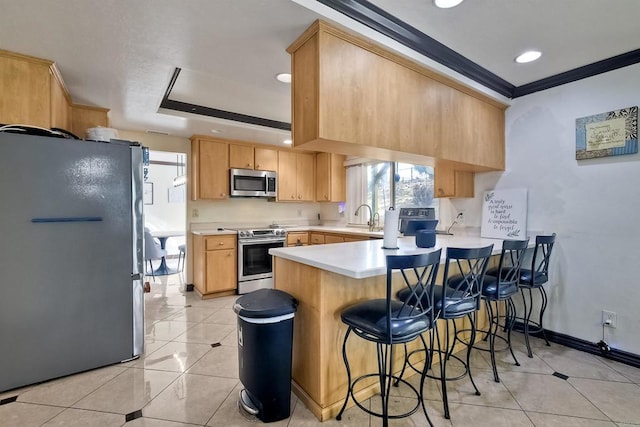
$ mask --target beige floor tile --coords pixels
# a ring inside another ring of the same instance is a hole
[[[177,342],[170,342],[159,349],[138,361],[134,366],[139,368],[178,372],[184,372],[211,350],[210,345],[204,344]]]
[[[513,349],[520,366],[515,365],[513,358],[508,350],[502,351],[496,353],[496,364],[499,374],[503,371],[510,371],[545,374],[551,374],[555,371],[551,367],[534,352],[533,357],[529,358],[526,352],[526,347],[514,346]],[[484,351],[482,355],[489,365],[491,364],[490,353]]]
[[[532,427],[533,425],[529,419],[523,411],[510,409],[477,406],[468,404],[458,404],[454,403],[450,405],[451,422],[453,426],[496,427],[504,426],[505,427],[514,427],[518,426],[525,427]]]
[[[320,422],[306,406],[299,400],[292,408],[292,414],[288,423],[289,426],[304,427],[360,427],[369,425],[369,415],[356,406],[354,406],[344,411],[341,421],[337,421],[335,418]],[[216,427],[223,427],[223,424],[216,424]]]
[[[163,320],[154,323],[145,325],[145,339],[153,338],[151,339],[170,341],[174,339],[185,332],[196,324],[192,322],[172,321]]]
[[[129,422],[125,424],[125,427],[193,427],[193,424],[189,424],[179,423],[171,421],[161,420],[149,418],[142,417],[135,420]]]
[[[501,381],[512,394],[523,410],[534,411],[563,415],[576,416],[597,419],[608,419],[605,415],[579,393],[566,381],[551,375],[531,374],[511,372],[505,372],[500,374]]]
[[[144,406],[181,375],[177,373],[130,368],[83,399],[72,406],[75,408],[126,414],[140,409]]]
[[[224,346],[232,346],[237,347],[238,345],[238,341],[237,326],[236,326],[219,342]]]
[[[613,422],[601,420],[596,420],[574,417],[565,416],[531,412],[527,412],[527,414],[536,427],[612,427],[616,425]]]
[[[152,354],[159,349],[171,341],[167,341],[157,340],[152,337],[146,337],[144,347],[144,353],[138,358],[122,364],[120,365],[127,367],[144,366],[141,361],[146,357]]]
[[[192,306],[181,309],[171,316],[168,320],[182,321],[191,322],[201,322],[203,321],[218,311],[219,309],[206,308],[202,307],[194,307]]]
[[[128,368],[117,366],[110,366],[83,373],[80,375],[74,375],[40,384],[19,395],[18,401],[22,402],[67,407],[88,395],[102,385],[124,372]]]
[[[396,419],[389,419],[389,427],[420,426],[427,426],[428,424],[421,405],[416,412],[408,417]],[[427,408],[427,414],[435,426],[451,426],[451,422],[445,419],[443,413],[441,402],[431,401],[425,401]],[[396,414],[410,410],[415,406],[415,399],[405,398],[392,396],[390,399],[390,414]],[[382,407],[380,396],[375,396],[370,399],[370,406],[373,411],[380,412]],[[370,422],[370,427],[379,427],[383,425],[382,418],[372,416]]]
[[[231,309],[222,308],[211,315],[211,316],[204,320],[205,323],[211,323],[228,325],[237,326],[237,314]]]
[[[190,374],[195,374],[221,377],[237,379],[239,375],[238,356],[238,347],[217,346],[213,348],[192,366],[187,372]]]
[[[541,349],[535,352],[537,355],[556,371],[571,377],[608,380],[609,381],[629,382],[629,379],[620,374],[605,364],[596,356],[583,352],[558,345],[551,349]]]
[[[43,424],[43,427],[53,427],[58,426],[63,427],[119,427],[123,425],[126,420],[124,415],[120,414],[73,409],[70,408],[65,410],[47,423]]]
[[[619,422],[640,424],[640,386],[633,384],[576,378],[570,378],[568,381],[581,393],[603,412],[614,421]]]
[[[245,413],[238,408],[238,400],[239,392],[245,387],[239,382],[208,422],[207,426],[222,427],[248,427],[262,424],[260,420],[253,416]],[[279,427],[304,425],[302,424],[290,424],[290,418],[279,421],[270,423],[267,426]],[[297,399],[292,392],[291,399],[291,411],[293,414]],[[321,425],[316,419],[317,424],[310,425]]]
[[[486,406],[509,409],[520,409],[520,407],[506,387],[501,383],[495,383],[492,371],[482,370],[472,370],[474,380],[481,394],[480,397],[476,395],[473,386],[467,376],[457,381],[447,381],[447,392],[449,402],[465,403],[474,405]]]
[[[228,325],[204,323],[198,323],[191,327],[184,333],[175,338],[174,341],[181,342],[208,344],[219,343],[229,334],[236,331],[236,325]]]
[[[614,361],[600,357],[598,359],[622,375],[623,375],[631,381],[637,384],[640,384],[640,368],[638,368],[628,365]]]
[[[165,390],[152,400],[143,410],[143,415],[147,417],[202,425],[206,423],[238,384],[238,380],[197,375],[185,374],[180,377]]]
[[[441,401],[442,399],[439,380],[426,377],[425,380],[423,394],[424,392],[424,399],[431,400]],[[415,398],[414,392],[407,386],[401,383],[400,383],[398,387],[391,387],[391,395],[392,395],[410,398]],[[407,372],[404,376],[405,380],[419,391],[421,376],[422,375],[415,373],[409,377]]]
[[[15,402],[0,406],[0,426],[5,427],[38,427],[62,412],[64,408]]]

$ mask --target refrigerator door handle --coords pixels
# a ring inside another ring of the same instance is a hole
[[[142,278],[142,274],[138,273],[134,273],[136,274],[132,274],[131,277],[132,280],[141,280]]]

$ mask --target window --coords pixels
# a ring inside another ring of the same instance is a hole
[[[434,198],[434,174],[433,167],[392,162],[370,162],[356,164],[347,168],[347,198],[348,222],[354,224],[366,224],[369,219],[368,212],[359,211],[359,215],[355,216],[355,209],[362,204],[370,205],[374,213],[378,213],[382,225],[385,211],[392,206],[398,209],[402,207],[435,207],[437,216],[438,200]]]

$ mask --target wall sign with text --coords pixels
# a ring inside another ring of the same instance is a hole
[[[634,106],[586,117],[576,119],[576,159],[580,160],[585,159],[638,153],[638,107]]]
[[[508,239],[525,239],[527,234],[527,189],[511,189],[507,190],[495,190],[484,192],[483,203],[481,233],[481,237]]]

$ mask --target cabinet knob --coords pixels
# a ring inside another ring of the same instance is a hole
[[[301,195],[298,195],[298,199],[301,199],[302,198]]]
[[[224,242],[219,242],[219,245],[224,245]]]
[[[223,197],[225,196],[225,193],[220,193],[220,196]]]
[[[260,166],[261,165],[257,164],[255,165],[258,170],[260,167]]]
[[[227,257],[231,257],[231,253],[229,253],[228,252]]]
[[[326,195],[324,195],[325,200],[328,200],[328,196]]]
[[[247,165],[247,167],[251,167],[251,163],[247,163],[246,167]]]
[[[295,195],[291,195],[291,199],[295,199]]]

